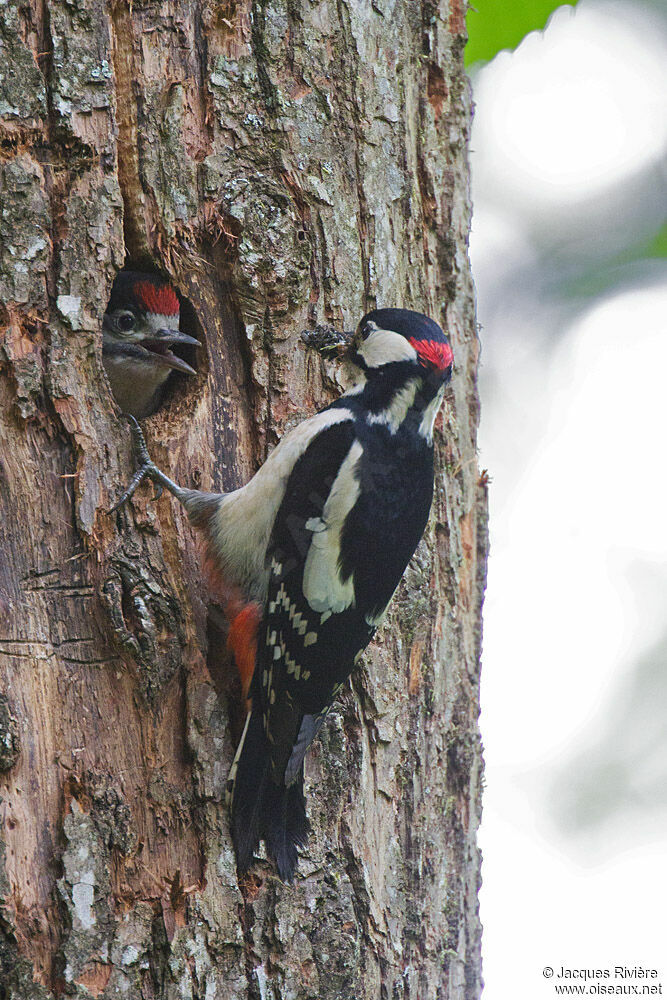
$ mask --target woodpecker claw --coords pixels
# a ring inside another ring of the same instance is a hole
[[[151,469],[146,466],[142,466],[134,475],[129,485],[119,499],[110,509],[110,513],[114,513],[127,503],[133,496],[139,486],[145,479],[150,477]],[[156,492],[154,499],[158,499],[160,495]],[[162,492],[160,487],[160,494]]]
[[[140,484],[146,479],[150,479],[154,483],[155,487],[153,500],[158,500],[162,495],[164,485],[172,492],[179,492],[179,487],[170,480],[159,470],[150,457],[143,433],[136,419],[128,414],[124,414],[131,426],[132,442],[139,466],[127,488],[110,510],[113,514],[132,498]]]
[[[132,443],[140,463],[140,468],[153,464],[149,454],[147,446],[143,432],[135,417],[129,414],[124,414],[130,424],[130,428],[132,437]]]

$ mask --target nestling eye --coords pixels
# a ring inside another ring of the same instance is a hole
[[[116,318],[116,324],[119,330],[127,332],[133,328],[135,324],[135,318],[132,312],[123,312]]]

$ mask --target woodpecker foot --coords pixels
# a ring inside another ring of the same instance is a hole
[[[138,462],[139,467],[123,494],[110,510],[110,514],[116,511],[131,499],[139,486],[145,479],[150,479],[155,485],[155,491],[154,500],[159,499],[165,487],[177,497],[181,492],[180,487],[167,477],[151,460],[143,433],[136,419],[132,416],[125,414],[126,418],[130,422],[133,446]]]
[[[313,348],[325,356],[334,357],[343,355],[350,346],[354,333],[338,331],[332,327],[325,325],[318,325],[312,330],[302,330],[301,335],[302,341],[308,346]]]

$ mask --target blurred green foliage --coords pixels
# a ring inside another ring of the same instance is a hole
[[[646,247],[646,252],[642,255],[650,258],[663,257],[667,257],[667,224],[666,222]]]
[[[544,29],[552,13],[561,6],[576,6],[576,0],[507,0],[471,0],[467,16],[468,40],[465,51],[465,60],[467,68],[492,60],[501,50],[514,50],[530,32]],[[623,252],[597,269],[582,275],[579,291],[598,292],[607,287],[620,268],[640,261],[667,257],[667,225],[660,219],[656,219],[656,230],[652,236],[638,245],[629,247]]]
[[[667,224],[663,224],[651,237],[631,246],[601,262],[597,260],[581,266],[576,278],[568,280],[563,284],[564,292],[568,297],[594,298],[607,293],[612,289],[621,285],[626,281],[631,281],[636,272],[636,266],[648,261],[667,258]]]
[[[544,29],[550,14],[559,7],[565,5],[562,0],[510,0],[506,3],[501,0],[472,0],[467,17],[468,41],[465,52],[466,66],[491,60],[500,50],[516,48],[526,35],[532,31]],[[566,4],[572,6],[574,2]]]

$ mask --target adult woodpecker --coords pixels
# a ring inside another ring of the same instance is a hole
[[[141,466],[117,506],[126,501],[145,477],[168,489],[183,505],[193,523],[205,532],[211,561],[230,594],[232,587],[230,642],[252,704],[229,777],[232,833],[239,873],[245,873],[262,838],[282,880],[291,881],[309,829],[303,791],[303,760],[337,695],[379,623],[427,524],[433,489],[433,425],[452,371],[452,349],[440,325],[420,313],[399,309],[379,309],[364,316],[346,352],[361,371],[360,381],[340,398],[287,434],[247,485],[229,494],[209,494],[182,488],[167,478],[150,460],[138,425],[133,425]]]
[[[170,284],[156,275],[122,270],[116,276],[103,321],[103,363],[116,401],[124,412],[140,419],[151,414],[159,407],[167,379],[174,370],[190,374],[196,374],[193,368],[169,349],[175,346],[198,345],[198,340],[179,331],[180,305],[177,295]]]

